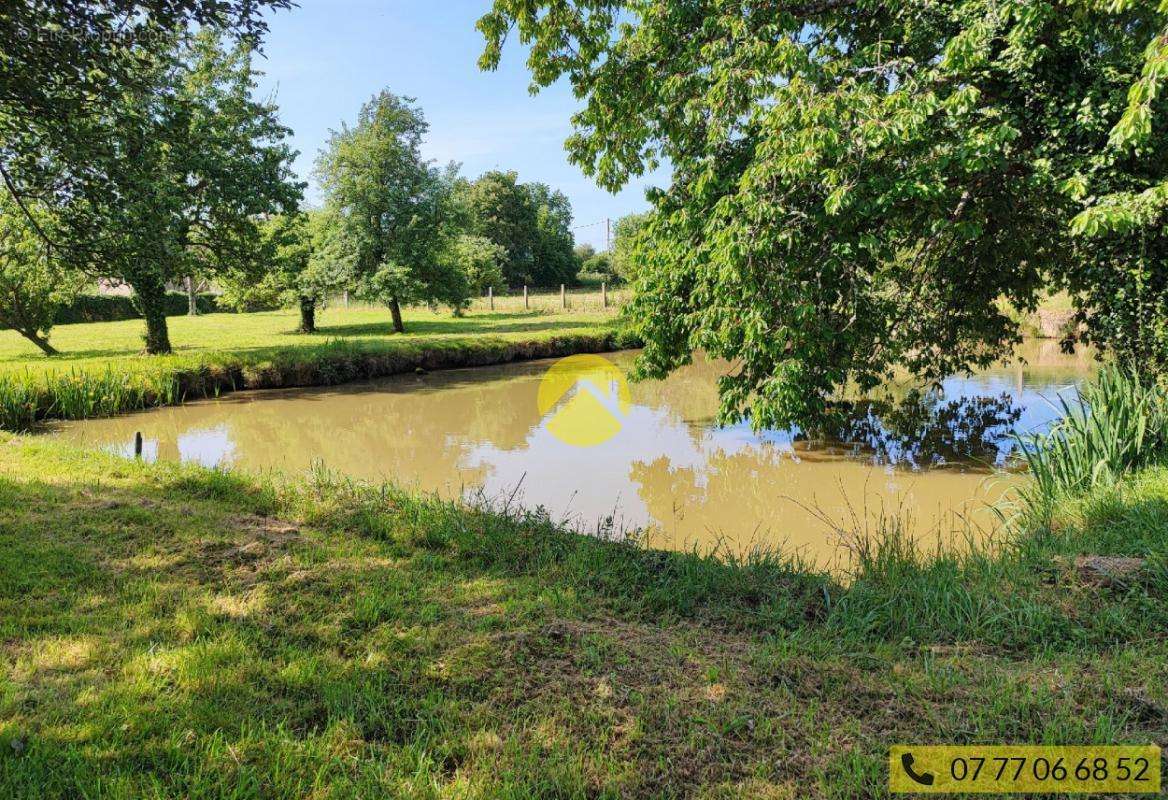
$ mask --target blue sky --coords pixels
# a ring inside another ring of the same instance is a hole
[[[522,181],[542,181],[564,192],[571,199],[577,227],[645,209],[644,188],[665,181],[663,173],[634,183],[615,196],[601,189],[568,161],[562,144],[570,132],[569,117],[579,105],[564,81],[531,97],[523,47],[510,43],[503,63],[497,72],[480,72],[476,64],[483,42],[473,23],[491,6],[488,0],[300,0],[300,7],[271,15],[264,59],[256,65],[266,73],[259,86],[263,95],[274,91],[283,121],[295,131],[293,146],[301,152],[295,166],[302,179],[309,181],[308,200],[315,205],[320,197],[311,180],[312,163],[330,132],[344,121],[354,122],[359,106],[383,88],[417,99],[431,127],[423,152],[442,163],[453,160],[462,164],[462,174],[473,178],[490,169],[517,170]],[[605,227],[601,224],[575,230],[577,241],[604,247]]]

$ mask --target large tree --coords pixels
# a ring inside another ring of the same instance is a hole
[[[533,259],[533,270],[536,283],[546,286],[574,283],[581,264],[574,251],[574,239],[571,228],[573,216],[570,202],[565,194],[542,183],[534,182],[524,186],[536,211]]]
[[[471,233],[488,239],[503,248],[506,253],[503,271],[508,283],[514,286],[531,283],[534,279],[534,266],[536,242],[536,211],[530,194],[518,180],[517,172],[488,171],[471,184],[462,187],[460,200],[466,209]]]
[[[0,179],[38,235],[48,242],[48,232],[39,228],[30,209],[34,202],[84,191],[94,164],[109,156],[109,149],[99,134],[103,121],[116,112],[127,90],[150,90],[157,58],[175,50],[175,35],[186,38],[198,29],[216,28],[256,44],[267,29],[265,11],[290,7],[292,0],[8,0],[0,14],[0,165]],[[66,251],[86,249],[89,238],[77,241],[51,241],[53,246]],[[89,237],[101,236],[105,232],[92,230]]]
[[[564,194],[541,183],[520,183],[516,172],[489,171],[472,183],[460,187],[459,198],[472,233],[489,239],[504,248],[507,255],[502,271],[511,286],[530,284],[546,286],[573,282],[580,263],[573,252],[574,242],[571,230],[572,212],[570,203]]]
[[[330,207],[337,216],[353,251],[354,265],[365,295],[389,305],[395,332],[405,331],[400,306],[410,302],[445,303],[460,308],[466,296],[467,283],[451,259],[446,257],[457,224],[452,201],[456,171],[453,166],[441,170],[420,156],[422,140],[429,127],[414,100],[383,91],[360,109],[356,125],[333,132],[317,161],[316,171]]]
[[[562,0],[499,0],[479,24],[488,42],[481,64],[496,67],[510,30],[531,47],[528,63],[537,87],[566,76],[584,104],[567,145],[571,158],[611,191],[662,162],[673,167],[670,186],[651,195],[655,207],[641,239],[632,314],[647,343],[641,362],[645,375],[667,374],[700,348],[737,365],[721,385],[724,419],[750,415],[757,426],[801,421],[822,411],[833,392],[850,381],[869,389],[901,366],[928,380],[987,363],[1008,352],[1019,333],[1000,301],[1031,309],[1044,285],[1070,289],[1095,340],[1146,361],[1165,363],[1168,336],[1140,338],[1141,326],[1164,323],[1168,297],[1165,166],[1168,155],[1162,85],[1168,74],[1168,3],[1129,0]]]
[[[290,166],[293,154],[285,141],[291,132],[279,123],[274,105],[251,98],[255,83],[251,48],[244,43],[223,50],[219,35],[209,28],[187,43],[179,42],[175,57],[162,56],[154,63],[149,87],[128,89],[107,115],[93,120],[94,131],[106,148],[74,195],[62,200],[63,241],[86,243],[85,247],[68,250],[72,261],[90,272],[124,282],[133,288],[135,301],[146,322],[145,345],[149,354],[171,351],[165,313],[166,284],[192,274],[206,275],[259,263],[269,255],[257,225],[262,215],[296,208],[302,186],[293,181]]]

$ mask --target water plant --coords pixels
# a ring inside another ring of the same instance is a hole
[[[1062,416],[1047,432],[1018,436],[1018,451],[1029,472],[1030,482],[1019,490],[1022,508],[1048,515],[1058,500],[1102,486],[1114,485],[1124,474],[1161,461],[1168,451],[1168,399],[1162,386],[1139,379],[1133,370],[1109,364],[1080,389],[1077,400],[1060,395],[1055,402]]]

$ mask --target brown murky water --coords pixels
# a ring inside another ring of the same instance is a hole
[[[1072,387],[1093,368],[1089,355],[1063,356],[1053,342],[1034,342],[1020,352],[1029,364],[1001,366],[973,377],[946,380],[943,394],[912,395],[906,387],[891,387],[886,405],[861,408],[823,432],[767,431],[755,434],[748,425],[716,427],[716,379],[725,365],[700,361],[664,381],[632,385],[632,403],[617,435],[605,443],[581,449],[556,439],[536,406],[537,387],[552,361],[444,372],[339,387],[250,393],[123,417],[60,425],[56,436],[130,455],[135,431],[143,432],[146,457],[255,470],[303,471],[319,460],[329,469],[366,479],[384,479],[442,494],[500,501],[508,499],[587,531],[616,536],[639,530],[653,547],[708,549],[717,545],[742,553],[755,546],[792,548],[820,566],[839,565],[846,556],[837,530],[872,526],[879,513],[900,512],[924,545],[947,540],[958,530],[991,530],[996,519],[988,505],[1001,497],[1010,479],[992,471],[1011,451],[1008,431],[1040,429],[1055,417],[1047,399]],[[609,356],[618,366],[628,367],[634,353]]]

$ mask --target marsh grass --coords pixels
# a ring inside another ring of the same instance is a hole
[[[1045,433],[1018,436],[1018,451],[1027,469],[1029,482],[1019,490],[1020,507],[1026,513],[1041,519],[1049,518],[1059,501],[1102,487],[1113,486],[1125,475],[1161,461],[1168,451],[1168,397],[1161,386],[1142,380],[1130,369],[1109,365],[1100,370],[1096,377],[1081,387],[1074,401],[1060,395],[1055,402],[1061,418]]]

